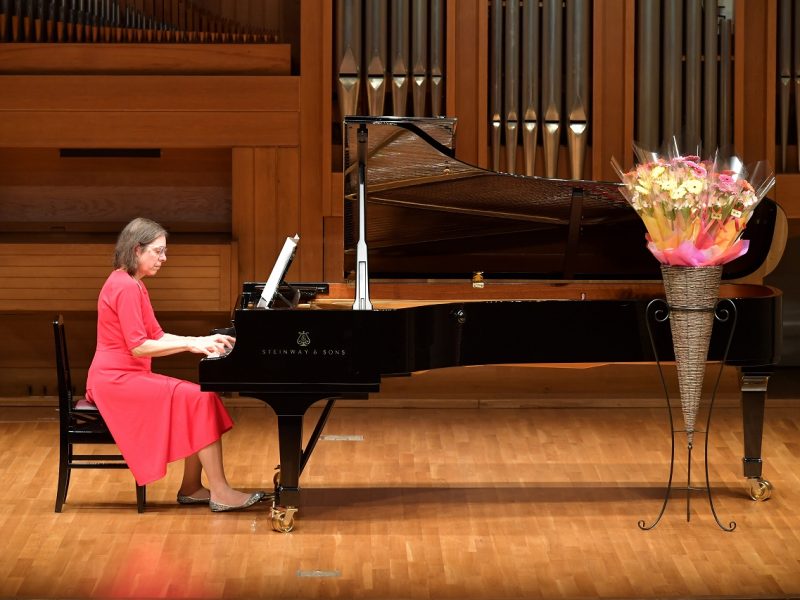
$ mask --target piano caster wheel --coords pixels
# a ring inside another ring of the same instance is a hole
[[[280,465],[276,466],[276,471],[273,477],[273,482],[276,489],[279,487],[280,481]]]
[[[292,531],[294,527],[294,513],[296,513],[298,509],[291,507],[285,507],[287,508],[273,506],[271,515],[272,521],[272,526],[275,531],[284,533],[288,533]]]
[[[772,484],[768,480],[758,477],[760,478],[754,478],[750,480],[750,486],[749,493],[751,498],[756,501],[764,501],[770,498],[773,488]]]

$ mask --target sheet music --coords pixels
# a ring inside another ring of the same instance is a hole
[[[278,290],[278,287],[283,280],[293,260],[299,240],[299,234],[292,237],[287,237],[267,281],[264,286],[261,297],[256,306],[260,308],[270,308]]]

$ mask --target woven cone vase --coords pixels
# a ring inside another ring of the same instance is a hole
[[[661,265],[662,274],[667,302],[670,308],[670,321],[679,386],[681,404],[688,444],[692,446],[696,419],[699,408],[710,339],[714,320],[714,311],[718,300],[722,266],[685,267],[681,266]]]

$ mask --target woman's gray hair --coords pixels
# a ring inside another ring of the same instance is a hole
[[[113,265],[115,269],[124,269],[129,275],[134,276],[138,268],[138,258],[136,252],[137,247],[145,247],[161,236],[168,236],[167,232],[160,224],[145,218],[135,218],[125,226],[118,236],[115,251]]]

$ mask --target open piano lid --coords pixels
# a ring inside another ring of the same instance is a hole
[[[345,277],[353,278],[358,230],[358,169],[357,128],[367,127],[367,239],[370,279],[433,279],[470,278],[474,272],[483,272],[486,279],[611,280],[661,280],[658,262],[646,248],[645,227],[620,192],[621,183],[550,179],[491,172],[455,159],[455,118],[346,117],[344,121],[344,229]],[[725,266],[723,279],[743,278],[757,270],[769,254],[778,207],[765,197],[752,216],[743,237],[751,241],[748,253]]]

